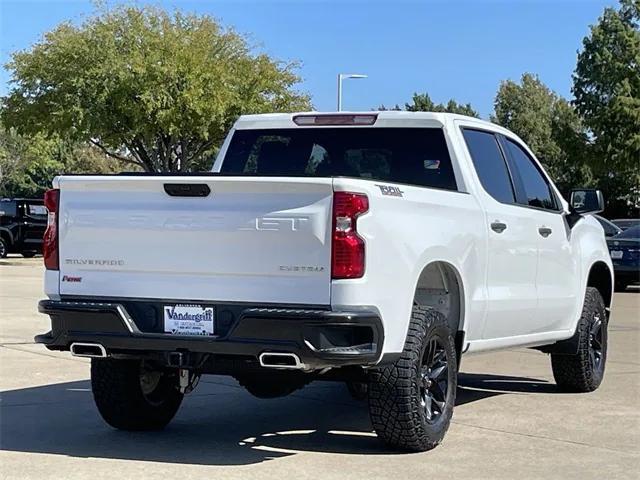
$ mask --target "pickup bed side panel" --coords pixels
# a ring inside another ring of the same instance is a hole
[[[314,179],[195,176],[166,177],[158,176],[71,176],[60,178],[60,295],[191,300],[280,304],[328,305],[330,300],[330,237],[332,188],[330,179]],[[169,196],[164,189],[164,183],[208,185],[212,193],[204,197]]]
[[[457,271],[464,285],[464,307],[466,338],[472,340],[481,337],[486,299],[485,281],[486,261],[486,228],[483,212],[473,196],[465,193],[395,184],[403,192],[402,197],[382,195],[380,188],[373,182],[339,178],[334,181],[334,190],[367,193],[370,205],[369,212],[358,219],[358,233],[366,240],[366,272],[362,279],[333,281],[332,306],[336,309],[375,306],[380,310],[385,332],[384,353],[403,351],[415,291],[420,274],[429,263],[438,261],[447,263]]]

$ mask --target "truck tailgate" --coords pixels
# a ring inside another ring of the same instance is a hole
[[[231,177],[217,176],[71,176],[59,178],[60,198],[59,223],[60,295],[266,303],[327,305],[330,301],[331,221],[332,179]],[[165,190],[165,184],[208,185],[211,194],[203,197],[171,196]]]

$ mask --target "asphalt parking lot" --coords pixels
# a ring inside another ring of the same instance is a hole
[[[640,478],[640,290],[617,294],[609,330],[609,355],[605,380],[600,389],[592,394],[563,394],[556,391],[547,356],[526,348],[463,358],[457,405],[452,425],[443,444],[433,451],[419,454],[401,454],[385,451],[372,432],[365,404],[353,401],[341,383],[316,382],[286,398],[261,401],[250,396],[231,378],[205,376],[197,390],[187,397],[175,420],[163,432],[133,433],[115,431],[102,423],[91,398],[88,361],[52,352],[32,343],[34,335],[48,330],[48,318],[37,313],[36,304],[42,296],[42,260],[11,257],[0,261],[0,477],[13,479],[78,478],[222,478],[226,479],[273,478],[428,478],[443,474],[450,478],[540,478],[587,479]]]

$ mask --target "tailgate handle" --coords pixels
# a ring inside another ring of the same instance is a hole
[[[167,194],[171,196],[186,197],[206,197],[212,192],[207,184],[191,184],[169,183],[164,183],[164,189]]]

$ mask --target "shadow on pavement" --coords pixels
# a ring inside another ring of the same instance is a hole
[[[160,432],[126,432],[114,430],[103,423],[94,406],[89,381],[77,381],[9,391],[0,393],[0,450],[66,455],[76,457],[109,458],[206,465],[246,465],[291,455],[303,451],[352,454],[393,454],[378,441],[372,430],[365,402],[353,401],[341,383],[317,382],[288,397],[271,400],[260,400],[252,397],[230,379],[209,376],[204,378],[197,390],[186,398],[177,416],[165,430]],[[457,405],[461,405],[493,396],[510,393],[555,393],[555,386],[537,379],[460,373]]]
[[[534,379],[530,378],[499,375],[464,373],[459,373],[456,406],[462,405],[483,399],[499,395],[508,394],[527,394],[536,393],[555,394],[560,393],[555,384],[549,383],[545,380]]]

